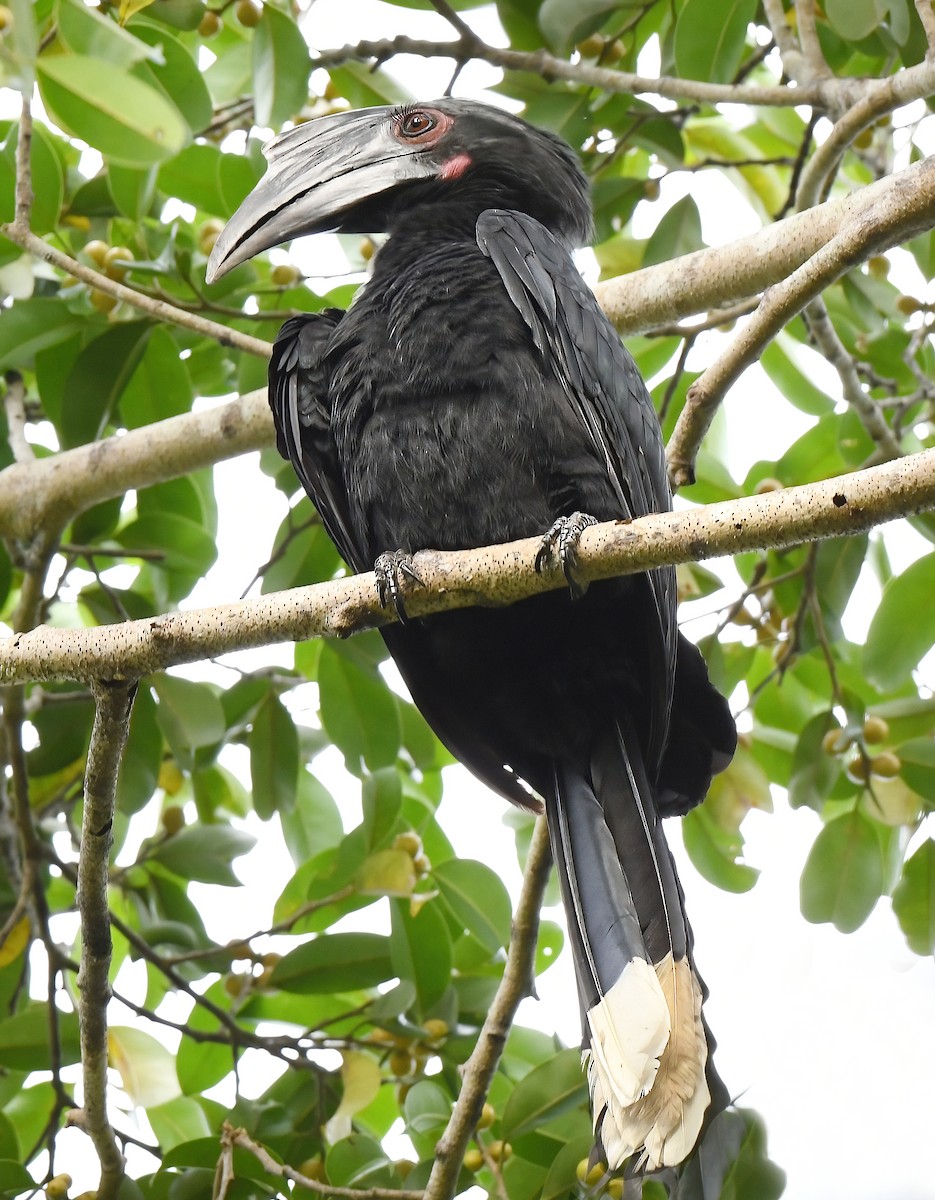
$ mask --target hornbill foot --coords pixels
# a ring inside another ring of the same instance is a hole
[[[378,599],[381,606],[385,607],[391,602],[401,623],[405,623],[408,618],[405,610],[403,580],[421,585],[423,581],[412,566],[412,556],[401,549],[380,554],[374,564],[374,570]]]
[[[541,573],[554,557],[558,559],[573,599],[578,599],[585,594],[588,586],[587,582],[582,583],[574,575],[578,563],[577,552],[581,536],[586,529],[598,523],[596,518],[584,512],[575,512],[569,516],[558,518],[543,537],[536,555],[535,564],[536,571]]]

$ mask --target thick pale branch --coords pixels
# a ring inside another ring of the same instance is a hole
[[[39,527],[61,527],[77,513],[130,488],[147,486],[272,443],[273,427],[263,393],[255,392],[211,410],[174,417],[102,442],[70,450],[31,464],[15,464],[0,473],[0,536],[29,539]],[[819,250],[843,225],[887,198],[900,205],[902,198],[935,193],[935,159],[927,159],[842,199],[835,200],[777,223],[752,236],[723,247],[707,249],[596,285],[595,292],[602,306],[621,333],[634,333],[745,299],[782,280]],[[930,214],[926,228],[935,224],[935,213]]]
[[[935,507],[935,449],[817,483],[705,507],[652,515],[637,521],[604,524],[585,531],[580,546],[580,577],[591,580],[746,551],[773,548],[863,531],[879,523]],[[189,611],[93,629],[38,629],[0,641],[0,681],[127,679],[239,649],[322,636],[343,636],[392,621],[394,615],[377,604],[373,574],[367,574],[207,609]],[[560,569],[537,574],[534,564],[541,539],[532,538],[502,546],[455,553],[421,552],[415,562],[423,584],[405,599],[411,616],[476,604],[506,604],[565,584]]]
[[[907,188],[904,179],[870,207],[845,220],[836,234],[783,282],[766,291],[760,305],[723,354],[693,384],[667,450],[671,478],[676,487],[692,481],[694,457],[725,393],[762,351],[763,347],[787,322],[821,292],[853,266],[931,226],[935,220],[935,159],[928,159],[929,168],[923,182]]]
[[[182,476],[221,460],[264,447],[272,441],[273,427],[265,392],[256,391],[213,409],[173,417],[120,436],[92,443],[26,464],[15,464],[0,472],[0,536],[27,539],[39,528],[60,529],[81,511],[133,488],[141,488]]]
[[[849,195],[781,220],[750,236],[723,246],[703,250],[597,284],[594,290],[602,307],[621,334],[632,333],[748,298],[785,279],[839,232],[842,225],[890,200],[897,207],[921,191],[930,196],[935,194],[935,158],[928,158]],[[935,225],[935,212],[929,213],[925,229]]]
[[[436,1146],[434,1162],[425,1193],[425,1200],[449,1200],[454,1194],[466,1147],[476,1127],[520,1002],[532,989],[540,910],[551,864],[548,827],[545,817],[539,817],[536,823],[525,870],[522,889],[513,918],[509,950],[503,976],[471,1057],[465,1065],[459,1095],[447,1128]]]
[[[68,1123],[80,1126],[91,1137],[101,1164],[101,1178],[98,1193],[99,1200],[114,1200],[124,1173],[124,1159],[108,1120],[106,1099],[108,1050],[107,1039],[107,1007],[110,996],[109,973],[112,951],[107,890],[109,854],[111,848],[117,773],[126,741],[135,685],[97,681],[93,686],[96,707],[86,766],[81,845],[78,866],[77,900],[81,923],[82,958],[78,980],[83,1089],[83,1107],[70,1115]]]

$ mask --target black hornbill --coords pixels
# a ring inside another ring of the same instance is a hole
[[[454,551],[543,534],[542,557],[558,555],[573,586],[502,608],[473,608],[388,627],[384,637],[419,708],[450,750],[486,783],[516,804],[534,808],[544,798],[575,959],[596,1134],[610,1168],[675,1166],[690,1153],[708,1116],[727,1102],[714,1068],[682,893],[659,819],[695,806],[733,753],[736,732],[725,702],[709,682],[701,654],[677,631],[675,578],[670,568],[581,588],[574,585],[574,547],[584,525],[668,509],[671,499],[658,420],[638,370],[575,268],[569,249],[586,241],[592,228],[589,190],[575,155],[560,138],[479,102],[447,98],[429,103],[337,114],[298,127],[270,143],[267,174],[220,235],[209,262],[209,280],[280,241],[316,231],[387,232],[369,280],[346,313],[334,309],[287,320],[275,344],[269,379],[279,449],[291,462],[346,562],[358,573],[374,566],[392,594],[411,554],[425,547]]]

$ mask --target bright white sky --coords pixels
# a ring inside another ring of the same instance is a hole
[[[811,811],[792,812],[777,790],[774,815],[751,813],[744,826],[747,860],[762,871],[754,891],[739,898],[715,889],[698,876],[682,850],[677,823],[668,823],[695,933],[697,960],[712,994],[705,1010],[718,1041],[717,1066],[732,1092],[766,1118],[771,1156],[788,1172],[787,1200],[929,1200],[933,1195],[931,1146],[935,1068],[935,965],[908,952],[887,901],[882,901],[863,928],[850,936],[806,923],[799,912],[798,878],[819,822]],[[226,601],[239,595],[269,551],[269,532],[283,515],[284,503],[251,455],[216,467],[220,514],[217,565],[189,602],[190,606]],[[512,831],[501,822],[505,806],[460,768],[449,769],[441,819],[459,853],[490,864],[516,895],[519,883]],[[448,26],[434,13],[414,12],[371,0],[317,0],[304,23],[309,40],[317,47],[337,46],[365,31],[368,39],[401,34],[448,37]],[[268,910],[292,864],[268,828],[254,823],[262,844],[237,865],[246,887],[226,895],[223,910],[204,913],[210,932],[221,942],[256,928],[256,913]],[[769,424],[769,384],[758,369],[747,373],[728,399],[729,464],[739,478],[756,458],[772,456],[775,446],[762,437]],[[705,239],[723,243],[756,227],[756,219],[715,171],[666,181],[660,203],[670,205],[690,186],[705,216]],[[540,1000],[524,1002],[519,1018],[576,1044],[580,1035],[570,958],[564,956],[539,982]],[[416,94],[426,98],[441,94],[449,80],[449,66],[397,58],[389,68]],[[97,1185],[93,1163],[83,1152],[83,1134],[70,1130],[63,1164],[75,1177],[74,1194]],[[341,268],[333,246],[319,237],[292,256],[309,273],[325,275]],[[355,788],[334,753],[326,757],[329,786],[345,795],[348,825],[359,819]],[[455,92],[468,96],[495,82],[499,73],[480,64],[463,71]],[[247,1094],[259,1094],[270,1080],[266,1062],[251,1054],[241,1075]],[[492,9],[467,13],[469,22],[490,41],[503,41]],[[292,661],[286,647],[237,657],[242,666]],[[907,534],[896,551],[905,562],[919,552],[919,541]],[[297,700],[314,721],[316,691],[310,685]],[[836,378],[822,362],[821,384],[837,395]],[[787,406],[782,414],[784,437],[793,438]],[[226,764],[243,768],[233,747]],[[134,1024],[133,1019],[114,1012],[112,1022]],[[361,915],[369,921],[380,906]],[[644,74],[659,69],[647,61]]]

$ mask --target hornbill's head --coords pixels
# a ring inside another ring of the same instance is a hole
[[[394,233],[403,228],[446,228],[470,231],[483,209],[502,208],[525,212],[573,245],[584,243],[591,233],[591,215],[588,185],[572,149],[560,139],[494,107],[463,99],[446,98],[428,103],[339,113],[303,124],[273,140],[264,150],[269,163],[266,174],[223,230],[208,261],[207,277],[209,282],[263,250],[300,235],[325,231]]]

